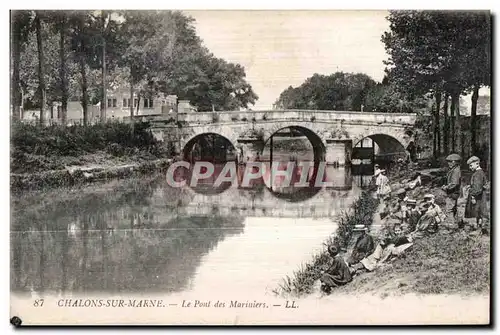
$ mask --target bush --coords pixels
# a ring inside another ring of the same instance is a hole
[[[140,122],[132,124],[115,122],[108,122],[89,126],[75,125],[71,126],[53,125],[46,127],[21,123],[12,124],[11,147],[11,167],[14,169],[32,161],[32,164],[40,164],[41,169],[51,168],[48,163],[50,158],[66,156],[76,157],[102,151],[118,156],[141,151],[152,153],[161,153],[161,143],[156,140],[149,129],[149,122]]]

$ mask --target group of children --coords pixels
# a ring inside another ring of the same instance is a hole
[[[406,189],[400,189],[394,192],[378,193],[381,208],[380,213],[382,231],[377,241],[368,232],[368,226],[364,226],[362,235],[358,238],[349,257],[345,258],[337,254],[340,250],[338,246],[329,246],[328,251],[333,259],[333,264],[321,277],[321,290],[329,294],[332,287],[342,286],[350,282],[355,275],[362,272],[371,271],[384,264],[392,258],[400,255],[413,245],[414,241],[437,232],[441,227],[446,228],[442,223],[446,216],[440,207],[436,202],[434,194],[425,194],[419,203],[416,199],[408,199]],[[383,172],[378,171],[377,177],[381,176]],[[414,185],[407,185],[409,189],[413,189]],[[387,181],[383,181],[376,186],[382,185]]]

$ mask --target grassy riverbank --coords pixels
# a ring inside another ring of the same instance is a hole
[[[477,230],[473,231],[466,226],[465,229],[453,233],[449,233],[442,228],[434,235],[417,240],[412,248],[408,250],[400,257],[370,273],[365,273],[355,277],[352,282],[345,286],[335,289],[336,293],[356,294],[366,292],[371,292],[382,296],[407,294],[411,293],[422,294],[459,294],[464,296],[469,295],[486,295],[490,293],[491,235],[483,235]],[[423,178],[423,185],[409,192],[408,197],[421,200],[424,194],[431,193],[436,197],[436,203],[444,209],[445,193],[440,188],[445,170],[437,171],[433,169],[420,171],[427,178]],[[394,190],[416,171],[407,171],[392,177],[391,185]],[[459,199],[459,206],[465,206],[464,199]],[[451,217],[447,217],[443,224],[450,224]],[[490,198],[487,193],[488,206],[487,211],[489,213]],[[485,224],[489,227],[489,218],[485,218]],[[467,175],[463,178],[468,179]]]
[[[15,123],[12,127],[11,150],[11,188],[13,192],[70,186],[108,179],[130,177],[139,173],[149,173],[163,169],[169,164],[166,158],[170,156],[162,143],[156,140],[148,129],[148,123],[125,124],[125,123],[110,122],[86,126],[77,126],[66,127],[55,125],[45,127],[20,123]]]
[[[354,226],[360,224],[371,225],[373,215],[377,207],[378,203],[368,192],[363,192],[361,196],[355,201],[350,210],[342,213],[335,220],[338,225],[336,232],[324,243],[325,249],[319,254],[315,255],[309,263],[301,265],[299,269],[290,276],[287,275],[277,289],[273,290],[275,294],[283,296],[287,295],[300,296],[312,293],[314,284],[321,276],[322,272],[329,267],[330,257],[327,253],[327,247],[334,244],[346,249],[352,236]]]
[[[77,166],[106,164],[113,165],[152,160],[167,156],[162,144],[157,141],[148,129],[149,125],[145,123],[128,124],[126,123],[111,122],[85,126],[87,127],[77,125],[69,127],[55,125],[43,127],[36,125],[17,123],[12,124],[11,145],[11,173],[21,174],[26,173],[36,173],[63,169],[67,166]]]
[[[333,290],[330,296],[370,293],[382,296],[408,294],[448,294],[473,295],[488,295],[490,291],[491,237],[466,228],[452,234],[441,228],[435,235],[417,240],[412,247],[401,256],[371,272],[358,275],[348,284]],[[331,261],[325,250],[314,258],[308,263],[302,266],[290,276],[286,276],[279,288],[275,289],[276,294],[284,296],[301,296],[314,293],[320,295],[316,280],[320,278],[321,271],[327,269]],[[379,223],[378,206],[368,193],[364,193],[353,206],[355,210],[350,213],[344,213],[340,218],[339,229],[334,238],[329,239],[325,244],[337,243],[344,248],[352,236],[348,233],[355,224],[360,224],[364,215],[370,216],[369,224],[373,223],[373,219]],[[434,171],[424,170],[423,185],[409,192],[408,197],[421,200],[424,194],[431,193],[436,196],[436,203],[444,208],[444,193],[440,188],[443,171]],[[403,171],[391,177],[391,185],[394,191],[406,182],[417,171]],[[372,235],[377,238],[376,228],[371,230]],[[449,223],[450,218],[445,218],[445,224]]]

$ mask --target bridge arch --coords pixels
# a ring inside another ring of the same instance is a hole
[[[204,138],[209,137],[213,138],[217,138],[217,142],[216,145],[224,145],[224,149],[231,149],[236,155],[236,146],[234,141],[223,135],[217,132],[204,132],[193,135],[185,142],[185,144],[182,149],[182,156],[184,160],[188,161],[192,161],[192,152],[195,147],[199,142],[203,143]],[[215,149],[213,152],[215,153]]]
[[[390,135],[382,133],[378,133],[366,136],[358,140],[354,143],[353,147],[355,147],[362,141],[367,138],[370,138],[377,145],[379,149],[378,153],[376,153],[376,157],[383,160],[391,160],[399,158],[405,159],[407,157],[407,153],[405,145],[398,139]]]
[[[326,148],[325,144],[323,140],[318,133],[308,127],[304,125],[299,125],[295,122],[296,123],[278,123],[274,126],[264,131],[264,139],[263,137],[264,144],[262,148],[262,152],[266,146],[270,141],[271,137],[280,131],[287,128],[301,133],[307,138],[313,147],[314,159],[316,162],[325,160]]]

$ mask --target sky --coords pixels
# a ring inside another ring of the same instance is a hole
[[[297,87],[315,73],[328,75],[337,71],[352,72],[361,72],[367,74],[377,81],[381,81],[384,75],[383,61],[388,58],[381,40],[382,34],[388,30],[387,11],[317,11],[307,10],[305,11],[184,11],[196,20],[197,33],[215,56],[244,66],[248,81],[259,98],[252,110],[270,109],[283,90],[290,86]]]

